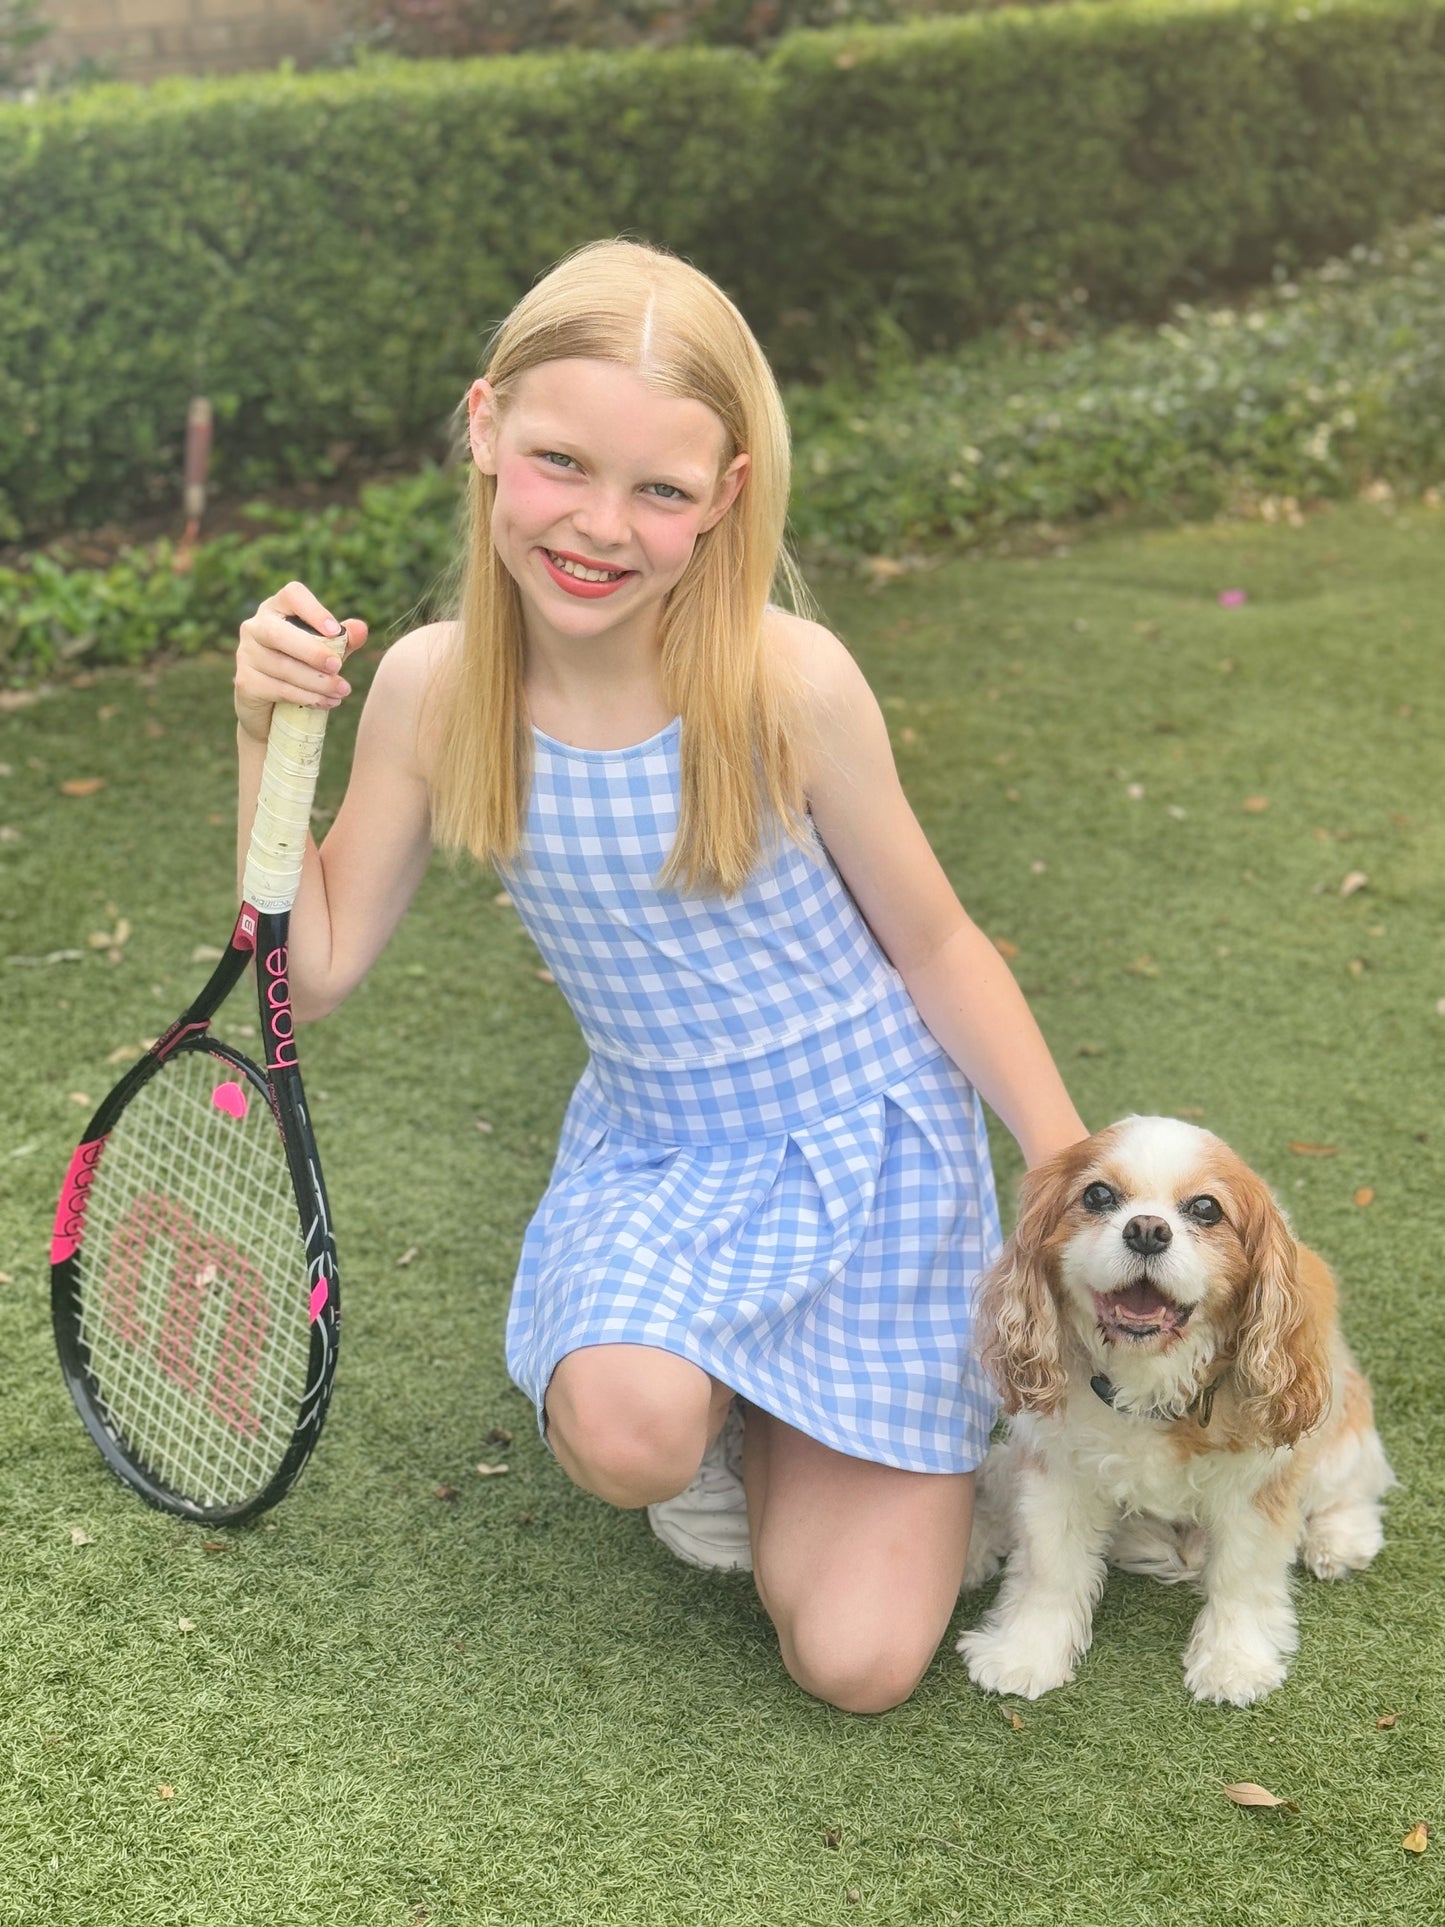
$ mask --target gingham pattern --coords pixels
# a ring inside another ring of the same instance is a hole
[[[622,752],[577,751],[538,733],[524,850],[506,877],[512,899],[582,1025],[593,1056],[570,1104],[551,1182],[525,1238],[507,1326],[508,1368],[540,1408],[554,1366],[568,1351],[604,1342],[648,1343],[690,1359],[756,1404],[839,1451],[923,1472],[972,1470],[985,1452],[995,1402],[970,1347],[973,1285],[1001,1242],[985,1132],[976,1094],[933,1041],[827,857],[784,845],[738,898],[682,898],[654,886],[677,827],[678,724]]]

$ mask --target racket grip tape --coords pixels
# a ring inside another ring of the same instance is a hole
[[[290,910],[297,895],[329,711],[324,707],[277,702],[273,714],[243,879],[244,901],[261,913],[281,914]],[[344,659],[347,642],[344,631],[333,645]],[[292,616],[286,619],[314,634],[309,625]]]

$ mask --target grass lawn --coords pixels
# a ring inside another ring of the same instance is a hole
[[[906,784],[965,902],[1014,961],[1087,1120],[1151,1110],[1198,1117],[1259,1166],[1343,1280],[1345,1326],[1375,1385],[1385,1443],[1400,1476],[1378,1565],[1346,1585],[1299,1584],[1302,1647],[1287,1687],[1249,1711],[1194,1706],[1179,1676],[1193,1598],[1115,1574],[1076,1684],[1032,1705],[983,1698],[947,1642],[912,1701],[883,1718],[852,1718],[805,1699],[787,1679],[749,1582],[676,1565],[645,1527],[570,1488],[504,1371],[500,1333],[512,1266],[583,1051],[566,1010],[494,883],[440,864],[372,980],[302,1045],[341,1238],[345,1332],[336,1400],[318,1456],[295,1494],[255,1528],[212,1536],[146,1510],[105,1473],[67,1402],[51,1353],[45,1256],[54,1196],[77,1130],[116,1072],[107,1057],[155,1033],[205,974],[192,949],[224,939],[232,912],[230,691],[221,657],[145,674],[115,671],[0,716],[7,1088],[0,1138],[0,1746],[0,1923],[27,1927],[813,1927],[835,1922],[1113,1927],[1435,1923],[1445,1916],[1445,1834],[1421,1857],[1400,1848],[1414,1822],[1444,1823],[1440,1360],[1445,1353],[1445,948],[1441,948],[1444,523],[1439,513],[1354,507],[1288,526],[1104,534],[1048,559],[962,561],[872,590],[841,578],[817,586],[885,702]],[[1221,1786],[1261,1781],[1300,1810],[1238,1811]],[[323,790],[340,791],[355,717],[337,715]],[[219,1031],[244,1043],[250,1009],[239,995]],[[1019,1169],[1011,1141],[995,1135],[1005,1199]]]

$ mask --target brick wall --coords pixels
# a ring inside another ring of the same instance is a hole
[[[304,66],[341,32],[341,0],[49,0],[47,15],[54,29],[36,53],[46,62],[66,66],[86,57],[103,63],[118,79],[147,80],[174,73],[222,73],[270,67],[287,57]]]

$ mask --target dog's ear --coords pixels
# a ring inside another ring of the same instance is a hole
[[[1068,1204],[1081,1162],[1068,1150],[1026,1174],[1021,1184],[1019,1220],[1001,1255],[982,1277],[979,1304],[982,1360],[999,1388],[1006,1413],[1029,1412],[1047,1416],[1059,1409],[1066,1383],[1061,1351],[1060,1322],[1053,1271],[1055,1256],[1050,1241]]]
[[[1240,1235],[1249,1269],[1237,1336],[1235,1372],[1247,1413],[1269,1445],[1291,1446],[1322,1423],[1330,1405],[1332,1389],[1330,1346],[1334,1315],[1333,1281],[1325,1265],[1312,1254],[1301,1250],[1269,1189],[1251,1172],[1234,1186],[1241,1205]]]

